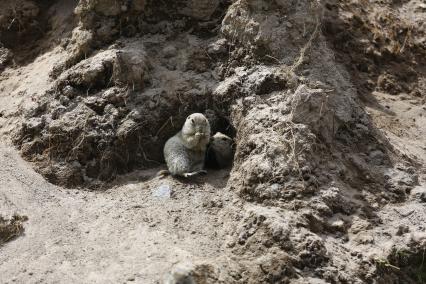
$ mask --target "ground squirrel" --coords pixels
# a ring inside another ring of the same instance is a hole
[[[170,174],[174,176],[179,176],[188,177],[202,173],[207,173],[203,170],[204,166],[206,148],[210,138],[210,125],[206,117],[200,113],[193,113],[187,117],[181,131],[167,141],[164,147],[164,157]]]
[[[231,165],[233,160],[233,140],[228,136],[218,131],[211,139],[210,143],[207,149],[206,158],[206,162],[209,167],[218,168],[225,168]]]

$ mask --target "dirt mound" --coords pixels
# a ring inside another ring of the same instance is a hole
[[[37,163],[41,173],[54,183],[70,186],[79,185],[83,183],[94,183],[98,180],[111,180],[118,174],[125,173],[137,168],[152,166],[162,162],[162,147],[167,139],[179,129],[186,116],[194,111],[203,112],[210,107],[214,108],[211,102],[211,91],[218,79],[210,65],[215,64],[212,59],[222,57],[225,43],[215,43],[217,37],[215,33],[205,38],[188,32],[185,21],[195,21],[178,15],[166,25],[162,22],[147,23],[144,27],[145,31],[139,38],[119,40],[105,49],[94,53],[92,57],[81,60],[81,54],[88,55],[86,40],[104,43],[118,36],[114,28],[108,29],[109,39],[100,35],[101,31],[92,29],[81,30],[85,27],[95,28],[95,24],[89,21],[96,15],[100,17],[99,21],[111,21],[111,17],[117,17],[113,25],[118,25],[120,19],[141,11],[147,12],[146,21],[156,17],[152,6],[136,5],[135,1],[129,9],[121,7],[114,10],[114,6],[92,5],[83,1],[79,5],[76,11],[80,18],[80,26],[75,29],[70,42],[66,49],[70,49],[69,56],[59,68],[54,68],[53,72],[57,78],[52,88],[38,104],[26,114],[27,118],[15,140],[26,158]],[[60,73],[65,66],[71,65],[76,61],[80,61],[65,71]],[[211,16],[201,11],[206,20]],[[218,126],[223,132],[230,133],[227,129]],[[192,2],[181,7],[192,7]],[[199,19],[200,15],[195,15],[193,19]]]
[[[425,10],[423,1],[385,1],[381,3],[376,2],[366,5],[358,1],[326,1],[325,6],[324,32],[337,51],[339,60],[345,64],[351,74],[353,81],[357,84],[359,93],[364,100],[369,101],[374,100],[367,94],[373,91],[378,91],[388,93],[392,95],[407,94],[419,98],[424,104],[424,95],[426,86],[424,81],[426,50],[426,29],[424,25]]]
[[[50,72],[51,86],[30,109],[23,111],[23,123],[16,132],[14,142],[24,156],[50,182],[68,187],[106,185],[119,175],[153,167],[163,162],[162,149],[166,140],[180,128],[185,117],[192,112],[206,112],[214,130],[235,136],[236,152],[227,188],[235,194],[235,202],[228,202],[218,213],[223,226],[217,238],[227,240],[223,247],[225,258],[178,266],[170,273],[169,282],[196,281],[215,283],[407,283],[423,280],[424,267],[420,257],[425,248],[423,223],[426,219],[423,206],[425,192],[421,186],[421,163],[403,153],[375,123],[364,103],[373,101],[372,91],[394,94],[408,93],[417,98],[424,90],[424,55],[423,6],[418,1],[361,4],[356,1],[282,1],[250,0],[226,1],[84,1],[78,2],[72,34],[60,46],[66,54]],[[407,13],[399,17],[391,10],[397,8]],[[407,15],[414,15],[410,26],[406,21]]]

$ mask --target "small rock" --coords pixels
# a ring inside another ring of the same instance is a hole
[[[409,227],[405,225],[400,225],[398,228],[397,232],[396,233],[397,236],[400,236],[404,234],[409,232]]]
[[[195,284],[195,282],[192,276],[193,266],[191,263],[181,263],[177,265],[176,265],[168,276],[165,282],[163,283],[170,284]]]
[[[238,242],[240,245],[244,245],[246,241],[248,236],[247,236],[246,232],[241,232],[238,238]]]
[[[370,152],[369,157],[372,163],[376,165],[382,165],[385,157],[383,152],[379,150],[375,150],[375,151]]]
[[[232,248],[237,244],[235,242],[231,240],[232,241],[230,241],[226,243],[226,247],[231,248]]]
[[[359,234],[355,236],[354,241],[359,244],[370,244],[374,243],[374,237],[372,235],[365,233],[359,233]]]
[[[37,131],[42,130],[40,129],[44,127],[44,123],[42,119],[40,118],[31,118],[27,120],[24,125],[29,131]]]
[[[194,18],[198,20],[209,20],[213,13],[215,12],[219,5],[220,1],[218,0],[192,0],[190,1],[185,1],[186,5],[187,4],[185,8],[180,11],[179,12],[183,15],[188,16]]]
[[[344,221],[339,219],[340,220],[336,220],[331,223],[331,227],[335,230],[340,231],[344,231],[344,225],[345,225]]]
[[[60,95],[62,96],[59,97],[59,101],[62,105],[67,106],[69,104],[70,100],[67,96]]]
[[[175,47],[171,45],[167,46],[162,50],[162,51],[164,55],[165,58],[168,58],[176,56],[177,52],[177,51],[176,47]]]
[[[73,87],[69,85],[68,85],[64,87],[62,91],[63,95],[69,98],[74,98],[78,93],[78,91]]]
[[[223,54],[227,52],[227,43],[226,39],[220,39],[215,42],[209,45],[207,49],[207,52],[210,54],[215,54],[215,55],[219,54]]]
[[[3,69],[13,56],[12,52],[8,49],[0,46],[0,70]]]
[[[422,202],[426,202],[426,192],[422,192],[421,194],[420,192],[419,198],[421,201]]]
[[[170,198],[172,193],[172,189],[170,185],[166,184],[162,184],[154,190],[153,189],[152,194],[154,197],[165,198]]]
[[[174,266],[171,271],[166,277],[165,281],[162,283],[169,284],[184,284],[207,283],[216,283],[211,281],[213,279],[217,279],[216,271],[215,267],[210,264],[206,263],[200,263],[196,264],[189,262],[181,262]]]

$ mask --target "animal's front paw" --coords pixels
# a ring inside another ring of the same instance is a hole
[[[196,173],[184,173],[183,176],[184,177],[186,178],[194,176]]]
[[[191,177],[202,174],[204,175],[208,173],[207,172],[206,170],[202,170],[198,171],[189,173],[184,173],[183,176],[184,177],[186,178]]]

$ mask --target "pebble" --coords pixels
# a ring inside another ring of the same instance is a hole
[[[161,185],[152,191],[152,196],[160,198],[170,198],[172,193],[172,189],[170,185],[166,184],[163,184]]]
[[[177,52],[177,51],[176,47],[175,47],[171,45],[167,46],[162,50],[162,51],[164,55],[165,58],[168,58],[176,56]]]

